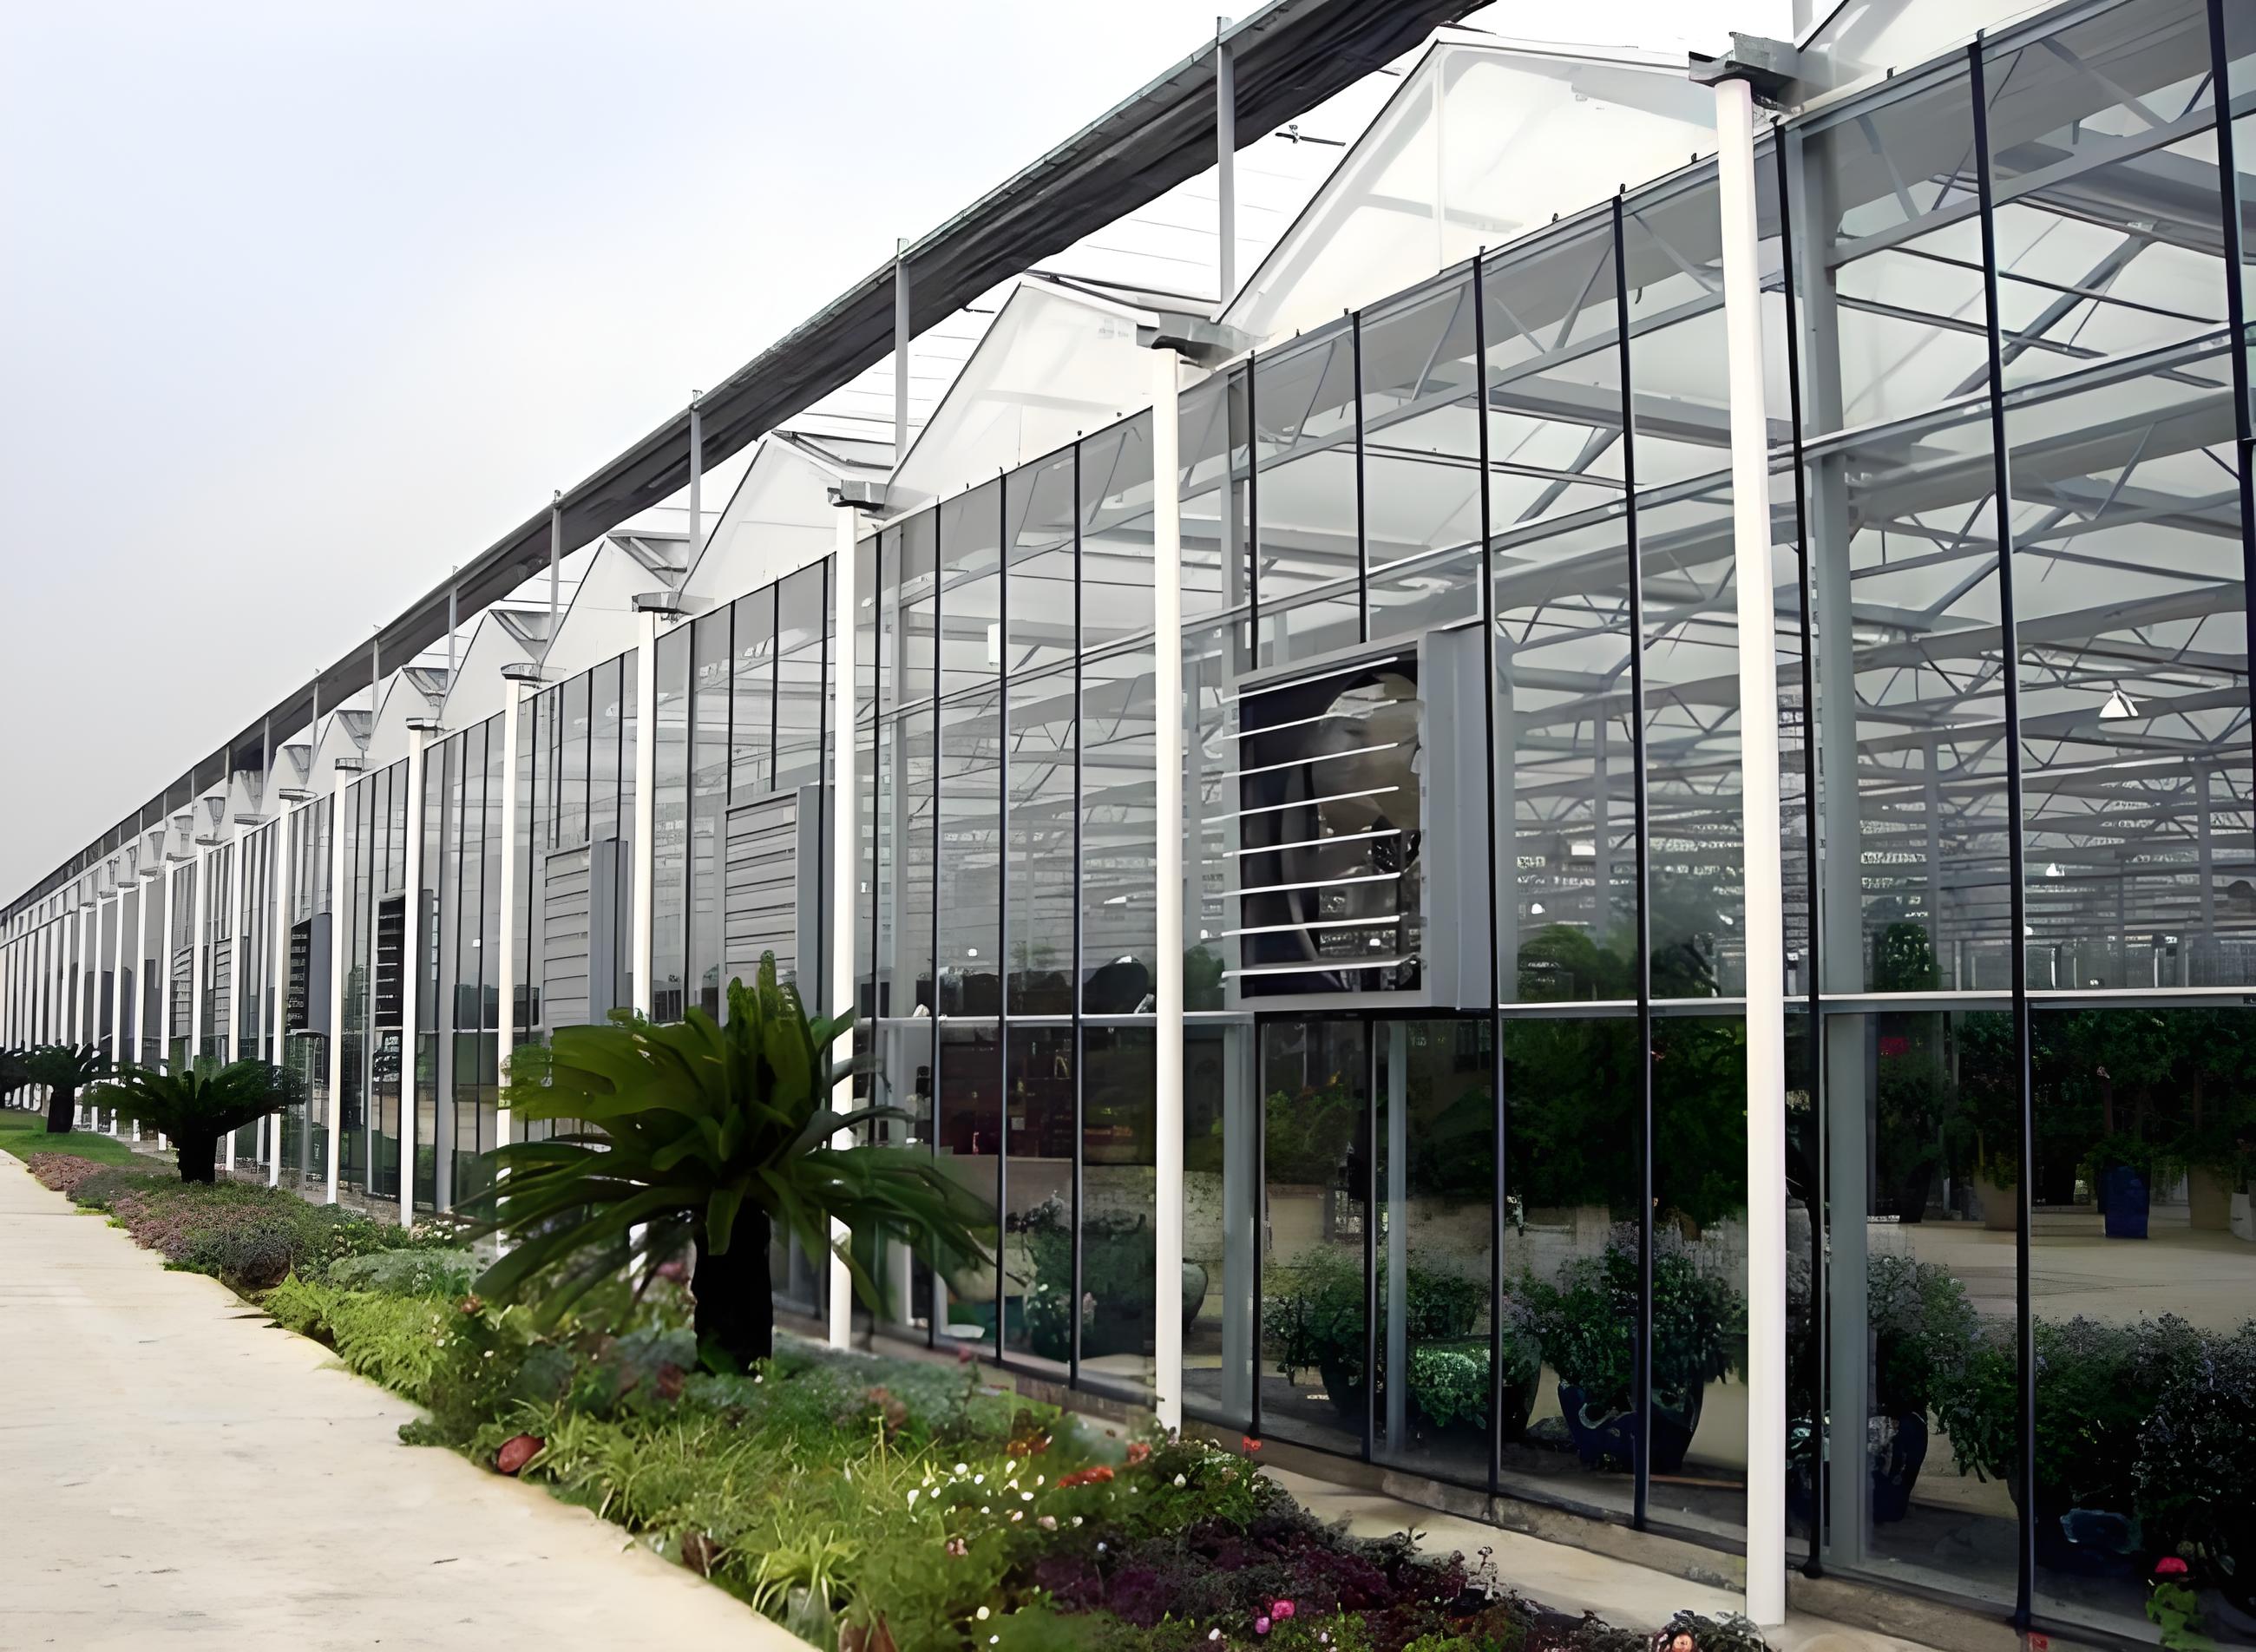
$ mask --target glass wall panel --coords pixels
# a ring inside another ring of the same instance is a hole
[[[1153,624],[1152,571],[1153,552],[1150,416],[1147,411],[1114,426],[1082,443],[1080,462],[1082,620],[1083,646],[1090,649],[1150,630]]]
[[[1894,925],[1914,924],[1928,935],[1935,972],[1918,978],[1925,989],[2004,988],[2010,978],[2010,869],[2006,827],[2003,669],[1999,644],[1993,463],[1986,416],[1935,417],[1829,450],[1809,467],[1811,557],[1815,579],[1822,861],[1834,916],[1818,950],[1829,992],[1912,990],[1882,939]],[[1851,911],[1861,913],[1861,935],[1846,928]],[[1887,625],[1859,618],[1886,613]]]
[[[1068,1025],[1014,1025],[1009,1029],[1005,1102],[1007,1140],[1004,1209],[1005,1349],[1013,1356],[1063,1378],[1070,1355],[1074,1313],[1075,1165],[1077,1098],[1073,1028]],[[1082,1323],[1086,1336],[1092,1317],[1085,1294]],[[1097,1283],[1121,1276],[1091,1274],[1089,1290]]]
[[[1002,1209],[1003,1070],[999,1028],[994,1022],[956,1022],[941,1026],[938,1037],[935,1148],[941,1171],[976,1194],[991,1211]],[[947,1306],[941,1324],[944,1336],[991,1355],[999,1345],[996,1314],[1004,1285],[999,1231],[983,1234],[984,1251],[979,1259],[960,1265],[941,1279]]]
[[[624,681],[632,670],[631,653],[605,662],[589,674],[592,724],[589,751],[589,836],[591,841],[601,842],[631,835],[631,800],[625,812],[622,813],[623,775],[631,770],[631,746],[623,744]]]
[[[938,511],[940,579],[939,611],[939,692],[944,695],[983,687],[998,673],[1002,663],[1001,490],[998,480],[942,503]]]
[[[1005,486],[1010,565],[1008,571],[1009,634],[1005,666],[1014,674],[1065,662],[1075,653],[1077,636],[1075,448],[1064,452],[1011,474]]]
[[[1256,1070],[1256,1034],[1251,1021],[1233,1022],[1192,1020],[1185,1034],[1184,1256],[1185,1260],[1184,1391],[1187,1412],[1227,1427],[1251,1430],[1256,1373],[1254,1324],[1259,1216],[1259,1109]]]
[[[2231,1231],[2233,1195],[2245,1187],[2256,1140],[2255,1020],[2248,1010],[2091,1008],[2042,1012],[2033,1016],[2036,1156],[2030,1267],[2036,1364],[2035,1517],[2038,1609],[2124,1641],[2148,1638],[2146,1603],[2153,1556],[2175,1552],[2192,1562],[2210,1632],[2220,1642],[2245,1643],[2256,1620],[2247,1615],[2251,1535],[2240,1432],[2256,1401],[2256,1249]]]
[[[1030,678],[1012,677],[1009,686],[1009,729],[1007,1013],[1044,1015],[1069,1014],[1074,1007],[1075,903],[1078,858],[1075,852],[1078,754],[1074,673],[1068,668]]]
[[[734,605],[734,652],[730,748],[730,797],[738,801],[761,796],[773,788],[776,736],[776,587],[769,586],[739,599]]]
[[[1746,1025],[1742,1016],[1668,1015],[1656,1019],[1653,1034],[1653,1317],[1651,1517],[1735,1544],[1745,1542],[1748,1431],[1745,1346],[1747,1317]]]
[[[2233,896],[2252,879],[2245,603],[2231,399],[2189,385],[2148,380],[2135,399],[2120,385],[2008,409],[2020,673],[2029,986],[2042,991],[2244,985],[2256,980],[2256,903]]]
[[[1001,1011],[1001,793],[1004,761],[999,686],[943,704],[940,712],[941,745],[938,785],[938,1010],[943,1015],[995,1015]]]
[[[2007,1485],[2018,1456],[2014,1187],[2020,1179],[2019,1083],[2008,1013],[1904,1010],[1873,1015],[1830,1014],[1826,1018],[1827,1288],[1831,1466],[1824,1507],[1827,1565],[2010,1606],[2017,1588],[2017,1514]],[[1815,1508],[1817,1432],[1797,1423],[1789,1447],[1789,1518],[1804,1517]],[[1895,935],[1894,949],[1917,960],[1926,942],[1917,925]]]
[[[1495,600],[1496,864],[1516,871],[1516,879],[1499,892],[1497,931],[1506,999],[1630,1001],[1636,997],[1635,746],[1629,692],[1628,554],[1626,520],[1617,514],[1574,529],[1505,544],[1496,552]]]
[[[1089,1014],[1115,1015],[1151,1012],[1156,957],[1157,917],[1153,660],[1147,647],[1085,660],[1082,679],[1082,986],[1083,1009]]]
[[[1257,656],[1262,665],[1278,664],[1355,644],[1361,636],[1356,339],[1352,326],[1344,321],[1257,359],[1253,372],[1256,561],[1255,585],[1262,624]],[[1322,602],[1301,604],[1297,598],[1321,587],[1335,592]]]
[[[1917,77],[1889,99],[1790,136],[1807,194],[1794,211],[1805,271],[1798,300],[1807,309],[1801,404],[1806,423],[1814,433],[1851,428],[1917,413],[1986,385],[1986,320],[1970,90],[1963,66]]]
[[[1484,1016],[1456,1020],[1382,1020],[1371,1027],[1378,1075],[1373,1252],[1378,1387],[1373,1432],[1374,1457],[1434,1477],[1485,1488],[1488,1480],[1491,1382],[1501,1345],[1504,1404],[1500,1426],[1508,1443],[1522,1443],[1541,1374],[1540,1345],[1514,1319],[1493,1338],[1491,1292],[1494,1243],[1497,1112],[1490,1021]]]
[[[1185,968],[1185,1007],[1194,1013],[1220,1012],[1226,1006],[1228,974],[1242,963],[1237,892],[1242,884],[1238,810],[1240,804],[1237,685],[1242,674],[1245,626],[1230,621],[1187,633],[1183,641],[1187,759],[1185,841],[1186,874],[1184,929],[1188,947]]]
[[[1244,368],[1211,378],[1181,394],[1178,405],[1182,600],[1185,617],[1195,618],[1242,606],[1248,601],[1242,466],[1233,468],[1243,444]],[[1080,447],[1084,466],[1108,464],[1117,451],[1116,433],[1107,432]],[[1233,417],[1238,427],[1238,442],[1232,441]]]
[[[1156,1208],[1155,1065],[1156,1034],[1147,1026],[1089,1026],[1083,1028],[1083,1199],[1081,1218],[1083,1318],[1081,1380],[1142,1395],[1151,1391],[1155,1316],[1153,1211]],[[1192,1269],[1186,1266],[1184,1281],[1186,1310],[1195,1306]]]
[[[1509,1018],[1505,1024],[1507,1204],[1501,1273],[1506,1294],[1506,1330],[1534,1339],[1543,1363],[1519,1439],[1510,1437],[1518,1397],[1500,1444],[1501,1485],[1509,1492],[1625,1519],[1633,1509],[1632,1459],[1637,1442],[1638,1211],[1640,1198],[1639,1038],[1635,1019]],[[1655,1439],[1654,1472],[1678,1472],[1681,1430],[1674,1430],[1665,1453]]]
[[[819,783],[824,770],[823,733],[828,720],[824,640],[828,618],[828,561],[788,575],[778,588],[778,664],[777,670],[775,784],[778,790]]]
[[[690,773],[687,979],[693,999],[716,1019],[721,1012],[722,984],[720,980],[723,901],[720,851],[722,817],[727,804],[730,777],[730,612],[725,609],[694,621]]]
[[[1260,1026],[1263,1137],[1261,1210],[1259,1430],[1265,1435],[1357,1456],[1364,1447],[1371,1399],[1366,1278],[1371,1172],[1371,1049],[1367,1027],[1357,1020],[1267,1021]]]
[[[680,628],[659,639],[655,665],[652,926],[652,1014],[660,1022],[680,1020],[686,1004],[686,922],[689,832],[689,724],[690,632]]]

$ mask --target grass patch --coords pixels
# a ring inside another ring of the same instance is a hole
[[[44,1112],[12,1108],[0,1108],[0,1148],[20,1157],[43,1152],[62,1152],[104,1164],[152,1163],[160,1168],[168,1161],[137,1153],[129,1142],[94,1132],[76,1131],[56,1136],[46,1133]]]

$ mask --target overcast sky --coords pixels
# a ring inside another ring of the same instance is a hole
[[[0,568],[0,901],[18,893],[474,554],[889,256],[895,235],[922,233],[1209,37],[1214,0],[868,0],[858,5],[575,0],[207,0],[197,5],[114,0],[105,5],[0,7],[0,484],[11,505]],[[1501,32],[1676,46],[1713,20],[1779,33],[1787,0],[1502,0],[1479,20]]]

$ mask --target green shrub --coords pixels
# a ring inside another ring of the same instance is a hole
[[[341,1257],[327,1264],[327,1281],[343,1288],[372,1291],[401,1295],[466,1295],[476,1265],[472,1252],[466,1247],[450,1246],[441,1249],[380,1249]]]
[[[1618,1414],[1633,1403],[1639,1274],[1637,1231],[1628,1224],[1617,1225],[1603,1252],[1570,1260],[1552,1282],[1528,1281],[1525,1288],[1545,1356],[1565,1384],[1583,1390],[1587,1407]],[[1671,1405],[1681,1405],[1693,1388],[1724,1375],[1744,1325],[1745,1303],[1728,1281],[1706,1265],[1683,1239],[1664,1228],[1653,1233],[1652,1378],[1654,1392]]]

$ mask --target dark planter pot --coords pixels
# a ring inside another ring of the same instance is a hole
[[[1871,1516],[1875,1523],[1893,1523],[1907,1517],[1911,1493],[1929,1446],[1929,1432],[1923,1415],[1908,1414],[1894,1417],[1895,1435],[1887,1451],[1870,1466]],[[1806,1532],[1814,1527],[1815,1510],[1815,1461],[1805,1458],[1790,1465],[1787,1486],[1787,1505],[1789,1520],[1795,1529]]]
[[[2100,1194],[2104,1212],[2104,1233],[2109,1239],[2147,1239],[2151,1195],[2146,1179],[2132,1167],[2119,1165],[2106,1168],[2100,1176]]]
[[[1896,1193],[1896,1212],[1900,1225],[1922,1223],[1935,1172],[1931,1165],[1907,1176],[1900,1184]]]
[[[1925,1417],[1914,1412],[1896,1416],[1894,1437],[1886,1449],[1872,1465],[1872,1515],[1875,1524],[1901,1521],[1907,1514],[1910,1497],[1928,1449],[1929,1435]]]
[[[1319,1366],[1329,1401],[1343,1424],[1361,1432],[1366,1411],[1364,1386],[1360,1380],[1350,1378],[1344,1367],[1328,1362]]]
[[[1632,1465],[1638,1424],[1633,1412],[1626,1410],[1599,1415],[1589,1409],[1583,1389],[1562,1382],[1558,1389],[1560,1408],[1583,1465],[1595,1468],[1609,1461],[1625,1468]],[[1679,1405],[1669,1405],[1659,1393],[1654,1395],[1651,1472],[1673,1474],[1681,1468],[1700,1421],[1705,1384],[1694,1384]]]

